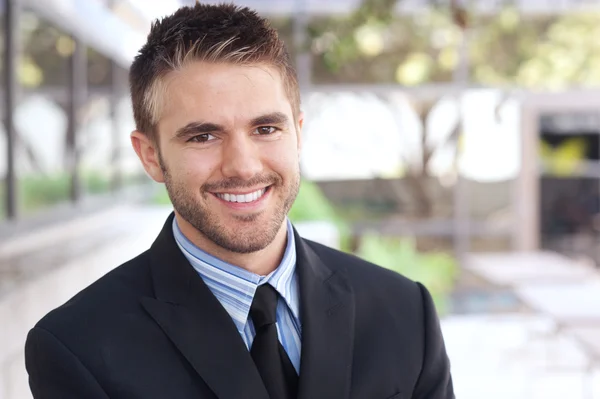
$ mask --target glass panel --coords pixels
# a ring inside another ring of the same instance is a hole
[[[304,178],[315,183],[330,202],[337,215],[351,225],[358,236],[370,231],[399,238],[405,235],[437,237],[444,245],[425,245],[426,239],[418,239],[419,250],[453,253],[457,228],[455,217],[461,216],[469,237],[460,247],[467,251],[472,250],[509,250],[514,231],[513,191],[520,168],[520,105],[516,100],[493,90],[472,90],[458,98],[452,94],[434,99],[405,95],[390,89],[388,93],[380,95],[368,92],[316,92],[307,97],[304,105],[308,121],[303,131],[303,147],[301,163]]]
[[[19,208],[22,215],[38,212],[43,209],[67,201],[69,197],[70,178],[67,174],[65,152],[66,133],[68,121],[64,106],[66,74],[68,70],[69,40],[67,36],[54,26],[30,12],[24,12],[21,16],[20,24],[23,43],[23,57],[18,71],[20,84],[25,94],[17,106],[15,117],[18,138],[17,143],[16,166],[19,188]]]
[[[540,224],[542,248],[555,251],[570,256],[585,257],[596,263],[600,263],[600,173],[600,114],[594,111],[590,112],[543,114],[540,119],[539,153],[540,177]]]
[[[112,189],[115,177],[118,173],[121,180],[121,189],[127,189],[154,186],[143,169],[131,145],[130,134],[135,128],[130,98],[127,88],[128,72],[119,66],[113,75],[110,60],[92,49],[88,49],[88,102],[85,109],[85,118],[81,129],[80,136],[82,154],[81,161],[84,194],[89,196],[106,194]],[[116,86],[119,91],[115,97],[111,92],[113,83],[113,79],[117,79]]]
[[[4,117],[4,66],[4,22],[5,2],[0,0],[0,76],[2,76],[0,79],[0,104],[2,108],[0,110],[0,186],[0,222],[6,219],[6,188],[7,190],[6,175],[8,166],[7,162],[6,137]]]
[[[415,109],[409,98],[392,93],[387,98],[370,93],[337,92],[333,93],[314,93],[304,102],[308,120],[303,132],[302,168],[305,178],[317,181],[338,209],[353,219],[379,220],[393,218],[400,220],[446,219],[452,217],[452,188],[455,182],[448,176],[453,174],[455,143],[448,139],[449,129],[428,128],[425,133],[419,116],[420,109]],[[434,108],[434,104],[425,103],[418,106]],[[433,148],[440,151],[434,157],[430,155]]]
[[[599,253],[600,223],[600,186],[598,178],[571,178],[541,177],[540,209],[541,237],[542,248],[559,252],[564,254],[586,256],[592,259],[596,262],[600,261]]]
[[[112,125],[110,104],[111,100],[111,64],[109,59],[90,48],[87,48],[87,100],[84,106],[82,122],[78,134],[80,154],[80,175],[82,182],[82,190],[84,196],[103,194],[108,192],[110,188],[110,181],[113,171],[113,165],[111,161],[112,151]]]
[[[468,203],[468,216],[473,223],[495,231],[504,231],[509,235],[514,213],[512,202],[514,185],[520,169],[520,104],[516,99],[504,96],[501,92],[494,90],[472,90],[465,94],[462,102],[464,119],[463,136],[461,142],[461,156],[460,167],[461,175],[466,181],[464,194]]]

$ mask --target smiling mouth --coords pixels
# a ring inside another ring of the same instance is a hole
[[[248,203],[256,201],[262,197],[269,190],[271,186],[269,186],[264,188],[250,193],[244,194],[222,193],[212,193],[217,197],[222,200],[229,202],[236,203]]]

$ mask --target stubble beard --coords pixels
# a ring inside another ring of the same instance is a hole
[[[199,200],[197,194],[189,190],[184,183],[173,178],[160,155],[159,157],[160,164],[164,176],[165,186],[173,206],[177,213],[199,232],[203,236],[218,246],[230,252],[241,254],[253,253],[264,249],[273,242],[281,228],[298,194],[300,183],[299,167],[296,174],[286,185],[280,175],[273,173],[257,176],[247,181],[235,178],[220,182],[202,185],[200,192],[203,201]],[[250,187],[255,187],[262,184],[271,186],[269,195],[277,197],[274,206],[259,213],[244,215],[235,215],[234,219],[239,222],[233,226],[229,225],[207,206],[212,191],[223,191],[229,189],[242,189]],[[260,219],[268,217],[262,225],[258,224]]]

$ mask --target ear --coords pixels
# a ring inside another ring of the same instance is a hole
[[[164,175],[160,163],[158,146],[148,135],[136,130],[131,133],[131,139],[132,145],[145,170],[150,176],[154,180],[159,183],[164,183]]]
[[[304,122],[304,113],[301,111],[298,116],[296,132],[297,132],[297,142],[298,152],[300,153],[302,146],[302,130]]]

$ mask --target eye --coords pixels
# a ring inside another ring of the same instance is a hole
[[[202,134],[195,136],[188,140],[188,142],[191,142],[204,143],[212,140],[216,137],[210,134],[206,133],[207,134]]]
[[[272,134],[279,130],[275,127],[271,126],[260,126],[262,127],[258,127],[255,132],[259,135],[267,135]]]

